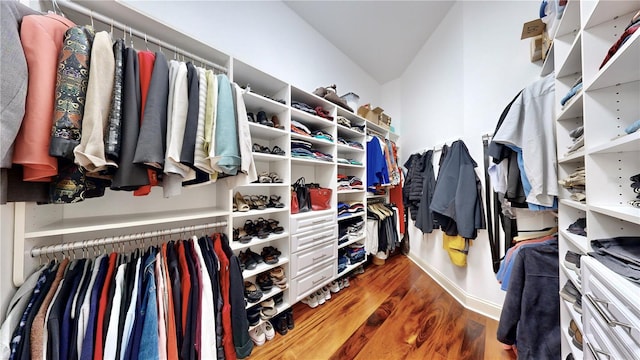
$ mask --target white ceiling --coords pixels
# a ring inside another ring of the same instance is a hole
[[[285,4],[381,84],[400,77],[403,72],[444,17],[455,1],[451,0],[445,1],[331,1],[317,0],[315,1],[284,1]]]

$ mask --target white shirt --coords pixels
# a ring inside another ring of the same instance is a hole
[[[215,316],[213,292],[208,271],[196,236],[193,237],[194,246],[200,265],[202,285],[201,317],[201,323],[207,326],[211,326],[211,330],[215,328]],[[216,359],[216,339],[215,332],[204,331],[204,326],[202,327],[200,343],[201,344],[200,353],[200,359]]]
[[[118,358],[117,352],[118,332],[118,327],[120,311],[119,311],[121,304],[122,296],[124,289],[124,285],[123,281],[127,264],[123,263],[118,266],[115,278],[115,288],[113,296],[112,306],[106,338],[104,346],[104,353],[103,358],[106,360],[114,360]]]

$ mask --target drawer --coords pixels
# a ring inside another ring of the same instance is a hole
[[[332,225],[337,223],[336,217],[336,213],[333,211],[326,212],[322,212],[321,214],[314,214],[314,212],[310,212],[299,215],[293,215],[290,222],[291,228],[291,233],[294,234],[301,232],[311,231],[312,230],[322,228],[327,226]]]
[[[337,241],[337,227],[334,223],[333,225],[327,226],[320,229],[313,230],[291,235],[291,241],[292,247],[291,252],[295,252],[303,250],[318,245],[322,243],[333,241]]]
[[[640,359],[640,318],[637,313],[637,305],[630,307],[628,298],[619,296],[621,292],[632,293],[636,285],[629,283],[625,285],[626,280],[621,278],[594,259],[585,259],[584,299],[588,300],[595,311],[594,316],[607,326],[608,332],[615,336],[617,342],[629,353]]]
[[[337,242],[332,243],[328,243],[297,253],[293,253],[291,256],[291,277],[294,278],[311,270],[315,266],[330,259],[335,259]]]
[[[608,326],[601,323],[596,319],[597,315],[597,311],[589,301],[582,304],[585,311],[585,333],[583,337],[584,346],[583,349],[584,359],[593,360],[598,360],[631,359],[636,358],[628,355],[610,336],[608,332]]]
[[[334,278],[336,271],[336,261],[329,261],[320,266],[317,270],[307,275],[291,281],[293,295],[296,303]]]

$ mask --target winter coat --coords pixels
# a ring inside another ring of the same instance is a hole
[[[424,166],[421,175],[423,185],[420,200],[418,207],[416,223],[416,227],[420,229],[424,233],[431,233],[433,229],[437,227],[434,221],[434,217],[430,207],[436,185],[436,181],[432,162],[433,156],[433,151],[431,149],[422,157]]]

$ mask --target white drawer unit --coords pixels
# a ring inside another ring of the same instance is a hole
[[[291,240],[292,252],[301,251],[313,247],[322,243],[333,241],[337,238],[337,226],[334,222],[333,224],[324,224],[322,228],[312,230],[292,235]]]
[[[336,242],[333,241],[307,250],[292,254],[291,267],[291,273],[294,278],[312,270],[314,267],[323,262],[330,259],[335,259],[336,248]]]
[[[619,351],[628,354],[625,358],[640,359],[640,287],[621,277],[594,259],[586,256],[582,258],[583,278],[583,304],[588,304],[588,314],[585,323],[589,322],[588,318],[596,319],[605,333],[609,335],[609,341],[618,345]]]
[[[586,309],[585,316],[585,333],[583,339],[584,344],[583,348],[584,360],[609,360],[638,359],[634,357],[631,357],[622,351],[618,344],[610,338],[605,325],[600,324],[592,315],[596,311],[590,303],[583,303],[584,308]]]
[[[291,217],[291,233],[294,234],[301,232],[304,232],[321,228],[325,227],[328,225],[335,224],[335,218],[336,216],[335,211],[325,211],[318,213],[312,211],[307,213],[297,214]]]
[[[337,270],[337,263],[333,260],[324,263],[316,270],[306,275],[293,280],[291,283],[293,295],[296,302],[301,300],[319,287],[326,283],[333,278]]]

